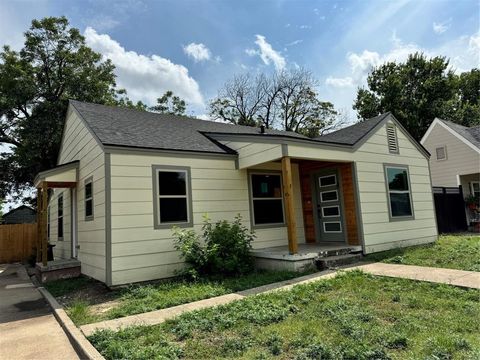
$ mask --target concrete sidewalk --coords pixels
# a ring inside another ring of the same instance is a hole
[[[84,325],[80,327],[85,336],[89,336],[97,330],[103,329],[118,330],[129,326],[140,325],[152,325],[159,324],[187,312],[230,303],[248,296],[279,290],[289,290],[295,285],[308,283],[329,278],[336,276],[338,272],[328,271],[324,271],[293,279],[263,286],[239,292],[193,302],[164,309],[129,316],[117,319]],[[477,272],[415,266],[378,263],[359,265],[341,269],[345,271],[358,270],[375,275],[401,278],[447,284],[469,288],[480,289],[480,273]]]
[[[0,359],[5,360],[31,359],[40,360],[67,360],[79,358],[63,330],[54,317],[50,308],[40,293],[31,282],[23,266],[19,264],[0,265]]]
[[[480,272],[458,270],[454,269],[439,268],[397,264],[375,263],[362,265],[353,268],[375,275],[400,278],[437,283],[441,283],[451,285],[468,288],[480,289]]]

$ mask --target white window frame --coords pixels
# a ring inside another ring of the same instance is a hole
[[[335,174],[329,174],[331,175],[320,176],[319,179],[319,186],[320,188],[324,187],[335,186],[337,185],[337,175]],[[330,177],[334,177],[335,181],[333,184],[325,185],[322,186],[321,181],[321,179],[325,178],[329,178]]]
[[[475,184],[477,184],[479,187],[479,191],[480,189],[480,181],[471,181],[470,184],[470,192],[472,196],[475,196],[474,185]]]
[[[322,216],[323,218],[327,218],[340,217],[340,206],[338,205],[332,205],[334,206],[329,206],[321,207],[322,211]],[[338,212],[338,215],[325,215],[324,209],[326,209],[327,208],[337,208]]]
[[[286,225],[285,212],[285,207],[283,193],[283,181],[281,172],[275,171],[253,171],[248,173],[249,189],[251,224],[252,228],[263,228],[282,227]],[[273,223],[267,223],[257,224],[255,223],[254,208],[254,201],[261,201],[264,200],[281,200],[282,212],[283,222]],[[280,197],[267,197],[257,198],[253,197],[253,175],[261,175],[278,176],[280,180]]]
[[[435,157],[437,161],[443,161],[447,160],[447,154],[446,145],[441,146],[435,147]],[[439,149],[443,149],[445,157],[443,158],[438,158],[438,154],[437,150]]]
[[[390,222],[394,221],[409,220],[414,220],[414,210],[411,185],[409,169],[407,165],[384,164],[384,172],[385,180],[387,195],[388,206],[389,216]],[[409,194],[409,198],[411,211],[411,215],[399,216],[393,216],[392,213],[391,201],[390,194],[393,193],[399,193],[397,194],[407,193]],[[406,170],[407,174],[407,178],[408,190],[390,190],[389,188],[388,169],[397,169]]]
[[[339,195],[337,190],[336,189],[334,190],[329,190],[321,192],[320,193],[320,197],[321,203],[335,202],[339,201]],[[336,199],[332,200],[323,200],[323,195],[324,193],[328,193],[331,192],[335,192],[336,194]]]
[[[152,165],[153,196],[154,214],[154,229],[169,229],[174,226],[181,227],[193,227],[193,222],[192,202],[191,193],[192,193],[191,186],[191,174],[190,167],[170,166],[156,165]],[[186,195],[160,195],[159,182],[159,172],[181,172],[185,173],[185,177]],[[186,199],[187,213],[187,221],[163,222],[161,220],[161,210],[160,199],[164,199],[167,198],[181,199],[182,198]]]
[[[342,225],[341,221],[324,221],[323,224],[323,229],[325,233],[342,233]],[[338,231],[332,231],[326,230],[326,224],[330,224],[331,223],[339,224],[340,228],[340,230]]]
[[[85,221],[90,221],[94,220],[94,194],[93,177],[90,177],[85,180],[84,185],[84,209]],[[91,200],[92,204],[92,214],[87,216],[86,212],[87,208],[87,204],[86,206],[88,200]],[[87,198],[86,189],[86,188],[89,183],[91,186],[91,197]]]

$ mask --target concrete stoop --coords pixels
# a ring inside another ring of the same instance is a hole
[[[353,264],[361,260],[363,256],[361,247],[357,246],[347,246],[343,245],[337,246],[327,246],[303,245],[297,254],[289,254],[287,249],[277,248],[279,247],[255,250],[253,254],[255,258],[255,264],[257,268],[271,270],[303,271],[316,268],[322,270]]]

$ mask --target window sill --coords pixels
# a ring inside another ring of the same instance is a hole
[[[254,229],[263,229],[276,228],[287,227],[287,224],[285,223],[276,223],[272,224],[264,224],[252,225],[251,228]]]
[[[415,220],[415,218],[412,214],[412,216],[393,217],[390,216],[390,222],[404,221]]]
[[[189,228],[193,227],[193,223],[191,222],[187,222],[189,223],[170,223],[154,224],[154,228],[155,230],[168,229],[172,229],[173,227],[184,228]]]

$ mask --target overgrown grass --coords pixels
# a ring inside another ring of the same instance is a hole
[[[479,291],[462,289],[451,286],[372,276],[352,271],[332,279],[294,287],[291,291],[269,293],[251,297],[223,306],[187,313],[173,320],[160,325],[132,327],[116,332],[105,330],[94,333],[89,339],[107,359],[190,359],[223,358],[266,359],[275,357],[289,359],[480,359],[479,319],[480,314]]]
[[[379,253],[368,255],[366,259],[372,261],[380,261],[389,263],[415,265],[465,270],[472,271],[480,271],[480,236],[456,235],[441,235],[437,242],[428,245],[394,249]]]
[[[78,326],[89,323],[118,318],[145,312],[157,310],[230,293],[280,281],[288,280],[308,273],[303,273],[284,271],[257,271],[250,274],[239,277],[224,278],[218,277],[213,277],[197,281],[188,281],[184,279],[178,279],[148,284],[136,284],[126,288],[114,291],[109,295],[109,300],[116,301],[110,309],[101,313],[95,312],[95,307],[88,303],[82,296],[82,291],[66,306],[66,310],[74,322]],[[50,284],[48,288],[52,290],[57,296],[65,296],[76,287],[67,283],[72,280],[61,280]],[[77,280],[76,285],[81,289],[88,290],[92,280]]]

